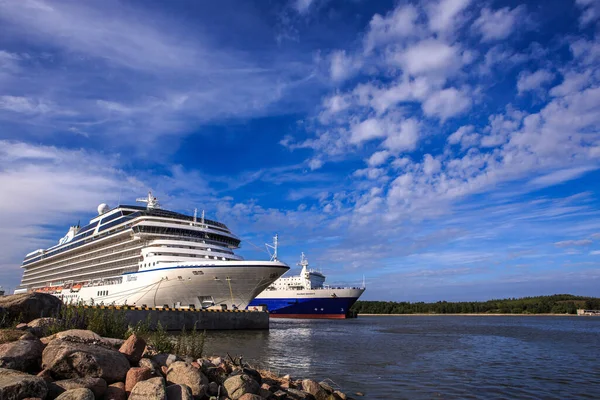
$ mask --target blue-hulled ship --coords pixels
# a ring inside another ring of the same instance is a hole
[[[266,306],[272,318],[313,318],[344,319],[351,315],[349,310],[365,290],[364,284],[360,287],[332,287],[324,284],[326,278],[321,272],[309,269],[307,260],[303,252],[300,263],[298,263],[302,268],[300,275],[292,276],[284,276],[278,279],[252,301],[248,308]]]

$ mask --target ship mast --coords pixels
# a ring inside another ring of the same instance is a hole
[[[267,251],[269,249],[273,249],[273,253],[271,256],[271,261],[277,261],[278,259],[278,235],[276,234],[273,240],[273,245],[267,244],[264,245],[267,247]]]
[[[138,202],[147,203],[147,209],[161,208],[157,199],[157,198],[153,196],[151,191],[149,191],[148,194],[147,198],[139,198],[135,200]]]

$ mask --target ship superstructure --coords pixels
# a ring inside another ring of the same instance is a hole
[[[250,308],[266,305],[272,318],[324,318],[341,319],[346,318],[352,306],[365,290],[364,283],[362,287],[332,287],[324,284],[326,277],[319,271],[308,269],[308,262],[303,252],[299,264],[302,268],[300,275],[288,276],[281,277],[268,287],[250,303]]]
[[[232,252],[240,246],[240,240],[224,224],[204,218],[204,211],[199,219],[196,213],[192,216],[162,209],[156,198],[150,192],[147,198],[137,199],[147,206],[123,205],[110,209],[105,203],[98,206],[98,215],[85,226],[73,225],[57,245],[27,254],[22,266],[24,272],[21,284],[14,293],[38,291],[54,294],[69,303],[133,305],[159,307],[200,307],[212,304],[224,304],[231,308],[243,308],[259,293],[290,268],[276,259],[268,261],[247,261]]]

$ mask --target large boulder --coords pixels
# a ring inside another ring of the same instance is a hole
[[[175,384],[167,387],[166,390],[167,400],[193,400],[194,398],[191,389],[187,385],[181,384]]]
[[[105,380],[101,378],[86,377],[82,378],[76,378],[64,380],[59,380],[48,384],[50,398],[53,398],[69,390],[83,388],[90,389],[96,398],[101,398],[107,390],[107,384]]]
[[[191,390],[194,397],[202,398],[206,393],[209,381],[201,371],[190,364],[182,361],[175,361],[168,367],[166,378],[168,384],[180,384],[187,385]]]
[[[71,329],[69,330],[63,331],[56,334],[53,338],[77,343],[96,344],[102,343],[102,337],[90,330]]]
[[[34,340],[20,340],[3,344],[0,345],[0,368],[4,368],[13,369],[25,372],[38,372],[40,369],[40,362],[42,355],[45,346],[38,339],[34,337]]]
[[[258,383],[249,376],[244,374],[236,375],[229,378],[224,382],[224,386],[228,396],[233,400],[237,400],[243,395],[247,393],[253,394],[257,394],[260,387]]]
[[[46,382],[42,378],[34,376],[18,371],[0,368],[0,399],[13,399],[38,398],[45,399],[48,391]]]
[[[95,400],[94,394],[90,389],[84,388],[75,388],[77,389],[72,389],[65,392],[58,396],[55,400]]]
[[[62,301],[56,297],[52,295],[40,293],[25,293],[0,297],[0,308],[4,309],[9,319],[13,320],[20,319],[20,322],[30,322],[37,318],[55,316],[63,305]]]
[[[146,341],[142,338],[134,334],[133,334],[123,343],[119,350],[130,361],[131,365],[137,365],[142,357],[143,354],[146,347]]]
[[[166,391],[163,377],[156,377],[148,380],[139,382],[133,389],[129,397],[129,400],[166,400]]]
[[[42,354],[42,366],[50,371],[54,378],[63,379],[82,377],[91,377],[102,378],[110,383],[124,380],[129,369],[129,362],[124,355],[113,349],[101,346],[83,343],[72,342],[59,339],[53,339],[44,350]]]

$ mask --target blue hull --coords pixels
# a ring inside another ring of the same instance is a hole
[[[266,305],[272,318],[330,318],[341,319],[346,318],[348,312],[358,298],[345,298],[341,297],[333,298],[302,298],[254,299],[248,307]]]

